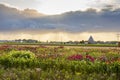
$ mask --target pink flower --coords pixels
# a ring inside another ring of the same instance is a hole
[[[91,57],[93,56],[87,55],[86,54],[86,59],[90,60],[90,61],[94,62],[95,58]]]
[[[79,54],[75,55],[73,55],[68,57],[69,60],[82,60],[83,58],[83,56]]]

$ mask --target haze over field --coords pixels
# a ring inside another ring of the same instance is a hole
[[[60,41],[61,39],[64,41],[75,40],[79,41],[80,40],[87,40],[90,35],[92,35],[95,39],[96,40],[102,40],[106,41],[117,40],[116,35],[120,30],[120,1],[118,0],[90,0],[92,1],[84,0],[76,0],[78,1],[72,0],[71,1],[65,0],[28,0],[30,1],[22,0],[17,1],[15,0],[0,0],[0,39],[24,39],[24,38],[28,39],[30,38],[45,41],[47,40],[52,41]]]

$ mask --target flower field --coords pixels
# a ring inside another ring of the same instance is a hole
[[[103,49],[97,48],[98,49],[91,48],[93,49],[79,48],[66,48],[62,46],[56,47],[52,47],[40,46],[36,47],[24,46],[14,46],[6,45],[4,46],[0,46],[0,80],[120,80],[120,49],[107,49],[101,48]]]

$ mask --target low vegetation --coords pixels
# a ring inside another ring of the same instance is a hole
[[[94,49],[86,48],[88,49],[82,48],[64,48],[63,46],[55,47],[51,47],[41,46],[37,47],[17,46],[12,46],[6,45],[8,46],[0,46],[0,80],[120,80],[119,75],[120,77],[120,53],[119,49],[106,49],[100,48]]]

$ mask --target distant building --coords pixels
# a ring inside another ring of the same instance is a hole
[[[88,40],[88,44],[95,44],[95,42],[92,36],[90,36]]]

